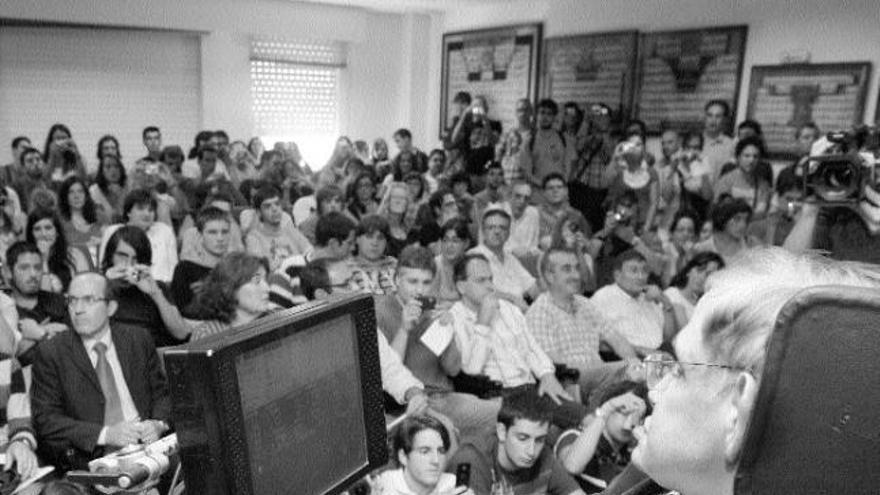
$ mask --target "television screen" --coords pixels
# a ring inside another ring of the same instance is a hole
[[[171,392],[173,425],[178,436],[182,469],[188,493],[211,495],[338,494],[371,470],[384,465],[388,458],[374,303],[369,295],[357,295],[330,301],[313,303],[265,316],[248,325],[165,351],[164,356]]]
[[[236,366],[250,466],[253,474],[254,494],[318,494],[341,482],[348,473],[354,472],[368,464],[365,426],[362,418],[349,412],[363,410],[354,322],[350,315],[344,315],[237,356]],[[301,474],[291,479],[290,472]]]

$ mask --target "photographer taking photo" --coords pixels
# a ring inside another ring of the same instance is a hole
[[[835,139],[823,138],[814,144],[811,156],[833,156],[848,148],[858,151],[858,155],[840,155],[841,161],[848,157],[860,160],[861,173],[847,176],[853,182],[864,176],[864,180],[858,183],[851,197],[841,201],[829,201],[815,195],[807,196],[799,215],[783,246],[793,252],[815,249],[827,251],[832,258],[842,260],[880,263],[880,185],[877,180],[877,159],[879,131],[875,128],[864,127],[847,133],[836,133]],[[811,176],[819,174],[811,166]],[[869,164],[869,156],[875,161]],[[841,188],[847,184],[840,183]]]

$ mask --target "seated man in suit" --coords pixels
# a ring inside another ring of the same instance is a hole
[[[43,458],[62,469],[83,469],[87,462],[112,450],[131,444],[154,442],[170,428],[166,422],[170,415],[170,400],[165,380],[151,336],[146,332],[112,330],[109,321],[117,307],[104,276],[97,273],[83,273],[75,276],[69,287],[67,301],[74,332],[64,332],[40,346],[33,367],[32,404],[34,421]]]

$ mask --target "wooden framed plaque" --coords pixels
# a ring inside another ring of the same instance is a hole
[[[515,109],[517,100],[527,98],[534,103],[537,99],[539,66],[542,38],[542,24],[536,23],[468,31],[447,33],[443,37],[440,122],[441,139],[444,131],[452,126],[454,116],[452,100],[459,91],[469,92],[472,97],[481,96],[485,97],[489,106],[489,118],[500,121],[504,129],[515,126]]]
[[[649,134],[657,134],[666,128],[685,130],[700,129],[703,117],[705,103],[713,99],[720,99],[729,103],[733,114],[730,121],[734,123],[747,35],[747,26],[724,27],[648,33],[641,33],[639,53],[639,79],[634,115],[647,123]]]
[[[803,123],[814,122],[822,132],[849,129],[852,125],[862,123],[871,67],[870,62],[844,63],[769,65],[752,66],[748,98],[747,117],[761,123],[770,159],[795,159],[795,132]]]
[[[594,33],[545,39],[542,61],[541,96],[554,99],[559,105],[572,100],[586,109],[593,103],[605,103],[619,115],[630,116],[637,64],[638,31],[621,31],[619,32]]]

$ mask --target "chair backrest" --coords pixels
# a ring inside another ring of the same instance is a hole
[[[880,494],[880,322],[880,292],[849,287],[827,286],[806,290],[793,298],[781,310],[768,345],[765,370],[735,483],[735,494],[740,495],[794,493],[802,494]]]

